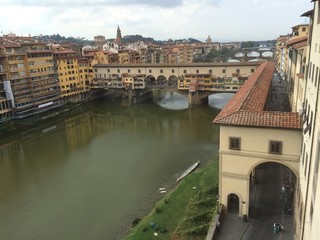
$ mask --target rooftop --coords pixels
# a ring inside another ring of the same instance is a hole
[[[294,38],[290,39],[287,43],[287,47],[291,47],[295,49],[302,47],[307,46],[307,42],[308,38],[307,36],[303,36],[303,37]]]
[[[223,125],[227,125],[247,127],[279,128],[290,129],[301,129],[301,121],[298,113],[277,111],[266,111],[267,106],[272,84],[274,69],[274,63],[268,62],[263,62],[245,83],[233,98],[227,104],[213,121],[214,124]]]

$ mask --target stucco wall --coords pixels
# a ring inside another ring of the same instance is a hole
[[[221,203],[227,206],[227,198],[230,193],[236,193],[239,197],[239,215],[248,215],[249,203],[249,192],[250,174],[257,165],[267,162],[276,162],[284,165],[288,167],[292,170],[296,177],[298,177],[301,148],[302,135],[300,130],[273,129],[261,128],[235,127],[229,126],[220,126],[219,173],[219,191]],[[269,154],[269,141],[282,141],[282,154]],[[241,150],[229,150],[229,137],[236,137],[241,139]]]

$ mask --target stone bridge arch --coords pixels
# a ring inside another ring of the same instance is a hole
[[[246,54],[248,58],[249,57],[260,57],[260,53],[257,51],[253,51],[255,50],[251,51]]]
[[[241,58],[245,56],[246,55],[242,52],[238,52],[234,54],[234,57]]]
[[[171,86],[178,86],[178,77],[175,75],[171,75],[168,79],[168,85]]]
[[[269,51],[265,51],[261,53],[261,56],[267,58],[273,58],[274,54],[273,52]]]
[[[156,82],[157,80],[157,85],[168,85],[168,80],[164,75],[160,75],[158,76]]]
[[[148,75],[146,78],[146,85],[149,86],[153,86],[157,84],[156,78],[152,75]]]

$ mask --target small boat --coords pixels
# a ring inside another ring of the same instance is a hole
[[[199,166],[200,162],[199,160],[198,162],[197,162],[192,165],[184,172],[183,173],[180,177],[177,178],[176,182],[179,182],[180,181],[192,172]]]

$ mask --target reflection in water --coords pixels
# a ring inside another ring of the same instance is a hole
[[[175,92],[165,91],[163,92],[161,92],[161,93],[155,101],[158,105],[162,107],[167,109],[178,110],[188,109],[188,99],[187,97]],[[233,93],[216,93],[218,94],[209,95],[208,100],[208,105],[213,108],[220,109],[222,109],[227,103],[235,94]]]
[[[43,239],[48,240],[120,239],[134,218],[144,216],[152,207],[154,202],[161,197],[157,189],[161,187],[172,188],[178,175],[196,160],[200,160],[203,166],[209,161],[217,157],[218,141],[218,128],[210,123],[218,111],[207,106],[179,111],[168,110],[152,103],[145,103],[128,107],[116,103],[112,103],[106,98],[79,106],[69,111],[33,124],[28,120],[20,122],[21,132],[0,136],[0,227],[1,239],[22,239],[26,240]]]
[[[217,93],[219,94],[210,95],[208,101],[208,105],[213,108],[220,109],[222,109],[235,94],[233,93]]]
[[[165,91],[163,96],[160,99],[156,100],[156,103],[160,106],[167,109],[178,110],[188,109],[188,101],[187,97],[175,92]]]

